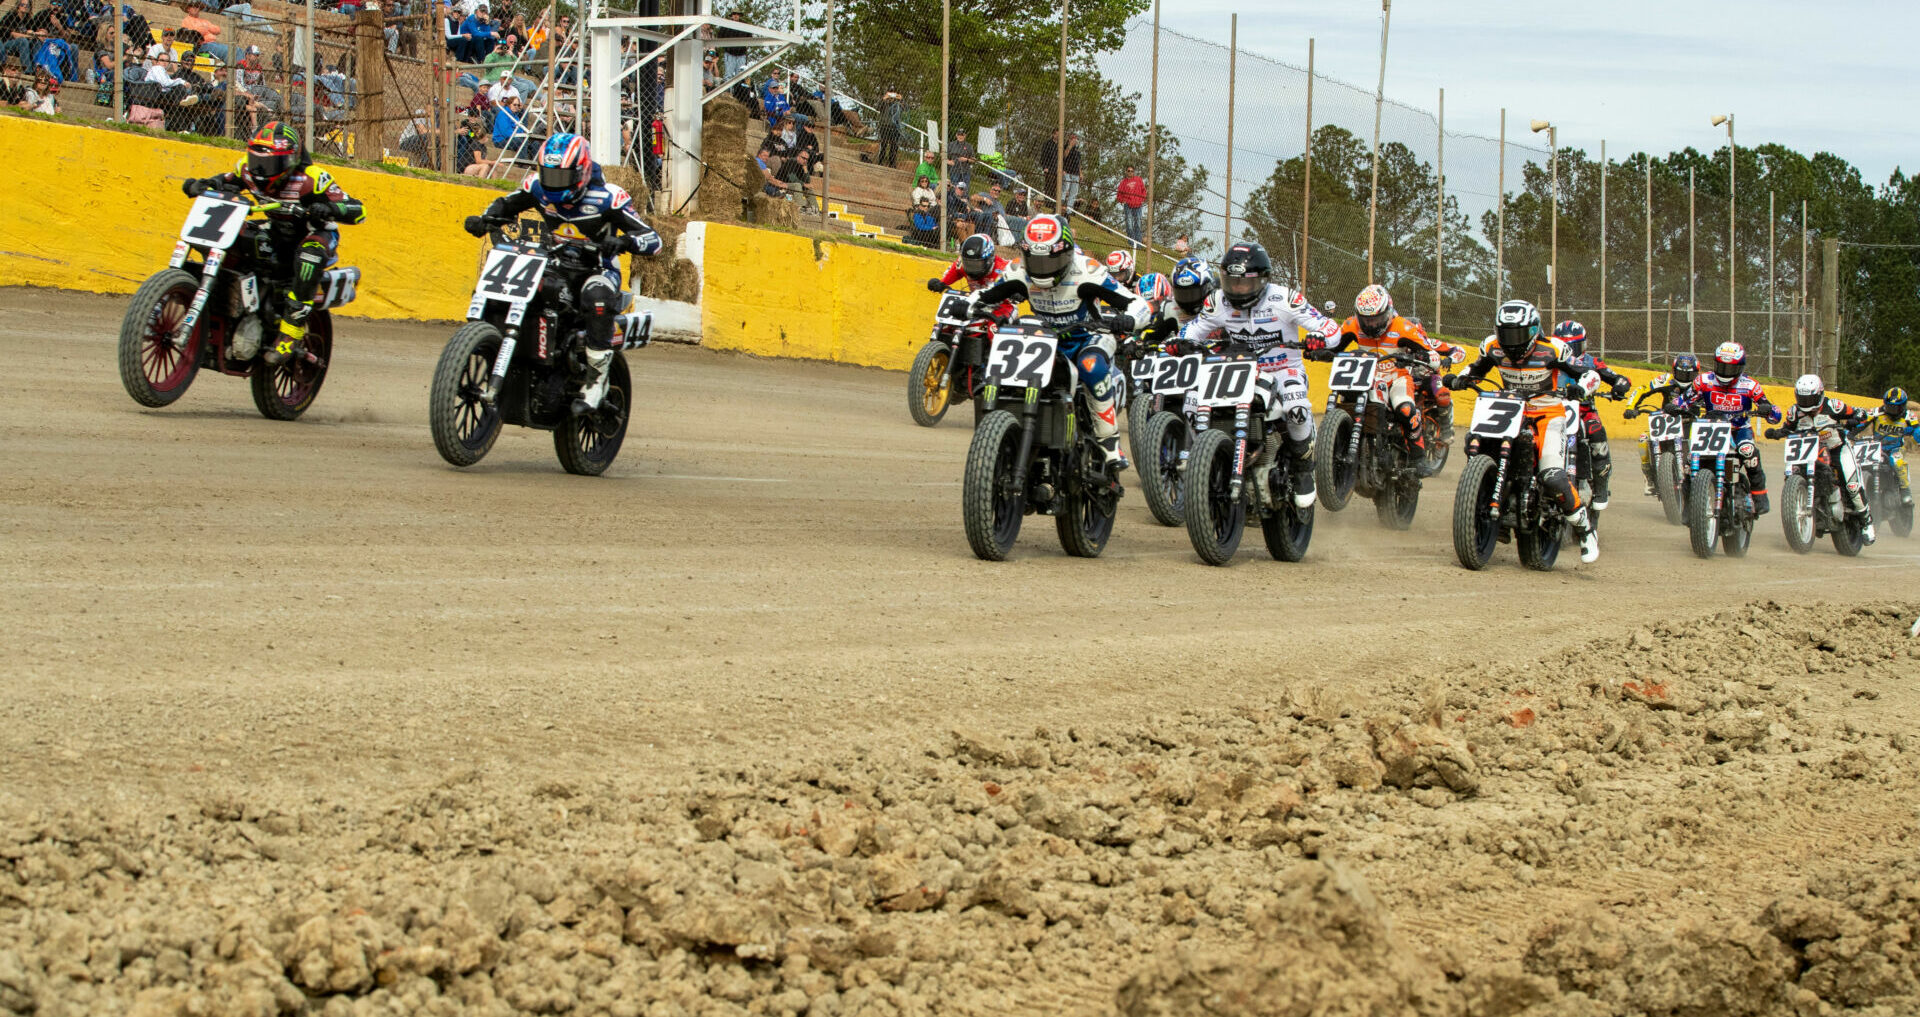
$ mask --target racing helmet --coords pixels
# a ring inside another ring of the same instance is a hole
[[[552,136],[543,145],[537,160],[537,171],[541,188],[556,199],[566,202],[578,201],[584,194],[593,176],[593,165],[587,140],[577,134],[560,133]]]
[[[1587,332],[1583,325],[1577,321],[1569,319],[1558,323],[1553,330],[1553,336],[1569,348],[1569,356],[1578,357],[1586,353]]]
[[[1070,269],[1077,252],[1066,225],[1057,215],[1041,214],[1030,219],[1023,233],[1022,241],[1026,274],[1033,283],[1043,288],[1054,286]]]
[[[1370,284],[1359,293],[1355,301],[1355,309],[1360,331],[1370,338],[1377,338],[1384,335],[1395,314],[1391,298],[1385,287],[1378,284]]]
[[[1907,412],[1909,399],[1908,394],[1903,388],[1897,386],[1887,390],[1883,396],[1882,412],[1890,420],[1896,422],[1904,420]]]
[[[292,126],[280,121],[270,121],[259,129],[247,144],[247,173],[256,183],[270,187],[277,186],[292,170],[306,164],[308,160],[299,134]]]
[[[1183,259],[1175,265],[1171,280],[1173,298],[1180,309],[1190,315],[1197,314],[1206,300],[1218,287],[1218,280],[1210,263],[1198,258],[1190,257]]]
[[[1747,357],[1745,347],[1736,342],[1730,341],[1718,345],[1714,355],[1714,372],[1719,381],[1731,381],[1737,378],[1743,373]]]
[[[1796,380],[1794,388],[1796,404],[1802,411],[1810,411],[1818,408],[1825,398],[1824,384],[1817,374],[1804,374]]]
[[[1699,366],[1697,357],[1690,353],[1681,353],[1673,356],[1671,364],[1673,381],[1679,384],[1691,386],[1698,376]]]
[[[1252,242],[1242,242],[1231,245],[1221,263],[1222,289],[1229,304],[1243,310],[1253,306],[1265,292],[1272,273],[1271,260],[1262,246]]]
[[[1147,300],[1156,312],[1172,295],[1172,288],[1163,274],[1155,272],[1150,272],[1141,276],[1138,282],[1137,290],[1142,297]]]
[[[1525,300],[1509,300],[1496,310],[1496,341],[1508,359],[1517,362],[1528,354],[1542,333],[1540,317],[1536,307]]]
[[[1113,250],[1107,257],[1105,263],[1108,274],[1124,287],[1134,280],[1136,264],[1134,255],[1128,249]]]
[[[969,279],[977,283],[987,277],[994,268],[996,257],[996,247],[991,237],[983,233],[976,233],[964,239],[961,244],[959,252],[959,262],[964,273]]]

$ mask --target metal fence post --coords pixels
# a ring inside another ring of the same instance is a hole
[[[1147,168],[1147,204],[1145,212],[1145,245],[1148,266],[1152,265],[1154,233],[1154,206],[1156,199],[1156,179],[1158,134],[1157,103],[1160,36],[1160,0],[1154,0],[1154,22],[1152,46],[1152,57],[1149,99],[1149,128]]]
[[[1496,305],[1504,301],[1504,214],[1505,198],[1504,181],[1506,130],[1506,109],[1502,108],[1500,114],[1496,230],[1496,264],[1495,297]]]
[[[1599,305],[1599,333],[1597,347],[1600,353],[1604,355],[1606,342],[1607,286],[1607,168],[1606,141],[1602,138],[1600,146],[1600,241],[1599,264],[1600,282]]]
[[[1444,157],[1444,88],[1440,88],[1438,97],[1436,179],[1436,262],[1434,332],[1442,331],[1441,322],[1444,303],[1444,250],[1445,228]]]
[[[1689,268],[1687,314],[1688,332],[1688,346],[1690,353],[1696,350],[1694,330],[1695,326],[1696,242],[1695,232],[1696,222],[1696,194],[1694,169],[1690,166],[1688,175],[1689,201]]]
[[[950,135],[950,54],[951,0],[942,0],[941,93],[940,136],[934,140],[933,151],[936,157],[939,177],[939,193],[936,199],[937,217],[939,221],[938,242],[942,255],[946,251],[950,224],[947,209],[948,177],[946,166],[947,139]]]
[[[1309,38],[1309,51],[1306,102],[1306,129],[1304,153],[1303,194],[1303,211],[1298,265],[1299,277],[1299,288],[1303,293],[1307,287],[1307,274],[1310,250],[1310,217],[1312,184],[1311,179],[1313,152],[1313,96],[1315,72],[1315,39]]]
[[[1060,40],[1058,107],[1056,157],[1053,199],[1056,213],[1064,217],[1068,214],[1065,197],[1064,157],[1068,141],[1065,118],[1066,108],[1067,46],[1070,0],[1062,0],[1061,5],[1062,22]]]
[[[1769,189],[1769,224],[1768,293],[1769,297],[1768,316],[1768,348],[1767,371],[1770,376],[1778,377],[1774,373],[1774,354],[1776,342],[1775,327],[1775,314],[1777,306],[1777,260],[1776,241],[1777,223],[1776,196],[1774,191]]]
[[[1374,282],[1375,240],[1379,171],[1379,139],[1384,101],[1384,80],[1386,69],[1386,59],[1390,25],[1390,0],[1382,0],[1383,18],[1378,82],[1376,92],[1376,112],[1372,143],[1372,179],[1370,188],[1367,251],[1367,279],[1369,286]]]
[[[1232,245],[1232,207],[1235,104],[1237,76],[1237,13],[1232,13],[1230,18],[1229,84],[1227,108],[1226,176],[1224,185],[1223,252]]]
[[[316,46],[314,20],[314,3],[310,0],[303,5],[305,13],[304,51],[303,60],[304,120],[305,148],[311,154],[314,146],[314,87]]]
[[[820,218],[821,230],[826,231],[828,222],[831,184],[831,144],[833,109],[833,52],[835,0],[826,0],[826,26],[824,48],[825,73],[822,91],[826,120],[821,133],[821,164],[822,172]]]

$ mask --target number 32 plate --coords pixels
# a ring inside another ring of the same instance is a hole
[[[1044,388],[1050,380],[1054,362],[1055,341],[1051,335],[1026,333],[1018,330],[1002,330],[995,333],[986,368],[987,379],[992,384],[1009,387]]]

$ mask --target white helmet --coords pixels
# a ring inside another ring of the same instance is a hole
[[[1797,379],[1794,386],[1796,402],[1801,410],[1813,410],[1820,406],[1825,397],[1824,384],[1817,374],[1804,374]]]

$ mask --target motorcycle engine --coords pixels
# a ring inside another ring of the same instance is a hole
[[[529,391],[531,417],[536,420],[548,420],[562,415],[571,407],[571,394],[565,371],[560,370],[539,372]]]
[[[263,330],[261,318],[256,314],[247,314],[243,317],[238,319],[232,331],[227,348],[227,358],[232,361],[243,362],[251,360],[258,354],[261,344]]]

